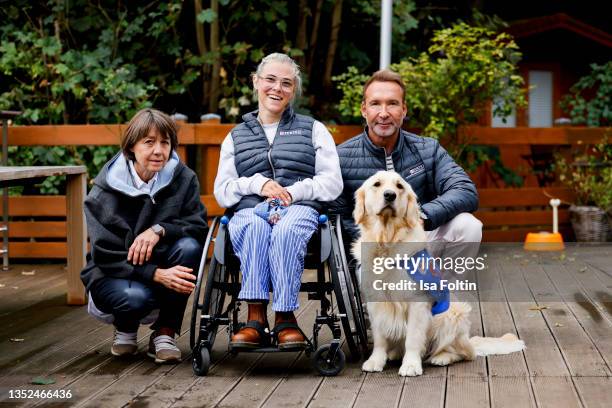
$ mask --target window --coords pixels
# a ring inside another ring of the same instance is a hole
[[[553,75],[551,71],[540,71],[534,70],[529,72],[529,88],[528,121],[528,127],[552,127],[553,123]]]

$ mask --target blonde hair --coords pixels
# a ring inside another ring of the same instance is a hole
[[[295,88],[293,97],[292,102],[297,97],[301,96],[302,92],[302,84],[301,71],[299,66],[292,58],[285,54],[281,53],[271,53],[263,58],[258,65],[256,71],[253,75],[260,76],[266,64],[273,62],[285,63],[291,66],[293,73]],[[255,90],[255,96],[257,93]]]

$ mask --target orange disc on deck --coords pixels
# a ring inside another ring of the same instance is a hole
[[[542,232],[535,233],[528,233],[525,240],[524,245],[524,250],[537,251],[558,251],[564,249],[564,244],[563,239],[560,233]]]

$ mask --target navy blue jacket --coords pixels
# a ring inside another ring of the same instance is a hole
[[[446,223],[460,213],[476,211],[478,207],[478,196],[475,185],[466,173],[450,156],[437,140],[419,136],[402,130],[392,154],[394,168],[411,186],[417,195],[423,212],[429,220],[426,224],[426,229],[432,230]],[[343,194],[332,204],[332,212],[342,214],[344,230],[354,239],[358,237],[359,232],[353,221],[352,214],[355,205],[354,200],[355,192],[365,180],[380,170],[386,170],[386,155],[384,149],[373,144],[367,135],[367,127],[363,132],[338,146],[338,151],[344,184]]]

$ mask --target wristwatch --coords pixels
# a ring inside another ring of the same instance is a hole
[[[155,234],[156,234],[161,237],[163,237],[165,234],[165,230],[161,225],[157,224],[156,224],[151,227],[151,228]]]

